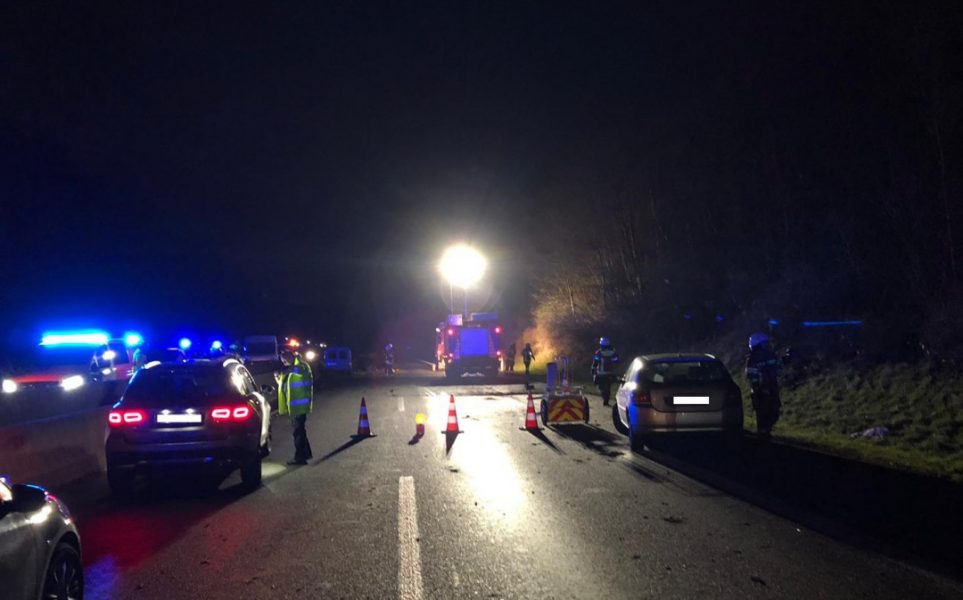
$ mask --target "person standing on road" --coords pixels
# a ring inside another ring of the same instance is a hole
[[[749,352],[747,357],[745,373],[750,385],[751,403],[756,414],[757,426],[757,432],[762,440],[767,440],[771,435],[771,430],[778,419],[781,405],[779,396],[778,377],[780,362],[771,348],[769,336],[763,333],[753,333],[748,340]]]
[[[384,353],[384,361],[385,375],[390,376],[394,374],[394,368],[393,370],[394,361],[393,346],[390,342],[385,346]]]
[[[280,415],[290,415],[292,426],[295,453],[293,459],[286,464],[290,465],[305,465],[313,456],[306,432],[306,419],[313,407],[313,376],[309,365],[301,358],[300,354],[294,353],[292,363],[278,378],[278,406]]]
[[[522,357],[525,368],[526,377],[528,377],[530,373],[530,367],[531,363],[535,356],[535,355],[531,346],[530,343],[526,343],[526,344],[522,351]]]
[[[513,342],[507,349],[505,355],[505,368],[506,372],[513,373],[514,371],[514,365],[517,351],[516,348],[516,344]]]
[[[596,385],[603,400],[603,405],[609,405],[610,399],[611,387],[615,379],[615,366],[619,363],[620,359],[618,354],[610,342],[608,338],[602,336],[599,340],[599,347],[596,351],[593,357],[592,368],[592,373],[593,381]]]

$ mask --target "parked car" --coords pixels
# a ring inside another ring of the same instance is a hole
[[[640,451],[649,437],[657,433],[703,432],[721,432],[729,436],[742,436],[743,412],[741,391],[722,362],[708,354],[659,354],[635,357],[631,362],[616,395],[616,402],[613,408],[613,422],[617,429],[628,434],[631,448],[635,451]]]
[[[40,598],[83,598],[84,578],[82,565],[80,536],[68,509],[62,502],[42,488],[31,485],[12,485],[0,477],[0,596],[6,600],[36,600]]]
[[[254,489],[261,483],[261,460],[270,453],[270,405],[257,388],[249,371],[237,359],[216,360],[203,359],[174,363],[148,364],[137,372],[121,399],[109,413],[109,431],[106,443],[108,482],[113,493],[123,498],[132,490],[137,474],[188,466],[211,467],[219,472],[239,468],[244,485]]]

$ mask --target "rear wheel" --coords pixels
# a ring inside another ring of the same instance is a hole
[[[242,482],[245,487],[252,490],[260,486],[262,479],[262,461],[261,456],[259,453],[256,457],[241,467],[240,472]]]
[[[266,442],[261,446],[260,450],[260,454],[262,458],[268,457],[271,453],[272,449],[272,428],[269,427],[269,430]]]
[[[55,549],[46,573],[44,581],[43,598],[57,600],[82,600],[84,584],[83,571],[79,553],[74,547],[67,543],[61,542]]]
[[[640,453],[644,450],[645,442],[643,437],[636,429],[632,427],[631,421],[629,421],[628,428],[628,438],[631,451],[636,453]]]
[[[543,399],[540,403],[540,410],[542,422],[543,426],[548,427],[548,403]]]
[[[108,467],[107,472],[108,485],[113,496],[120,499],[127,499],[132,495],[134,483],[134,474],[131,470],[112,467]]]
[[[627,428],[622,422],[618,410],[617,404],[613,404],[612,409],[612,415],[613,425],[616,430],[623,435],[629,433]]]

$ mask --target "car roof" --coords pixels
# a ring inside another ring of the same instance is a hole
[[[160,368],[166,371],[172,372],[206,370],[212,370],[224,368],[234,365],[242,364],[234,358],[212,359],[200,358],[181,361],[160,362],[148,368],[153,369]]]
[[[718,360],[715,356],[707,353],[661,353],[657,354],[642,355],[638,357],[644,362],[689,362],[705,360]]]

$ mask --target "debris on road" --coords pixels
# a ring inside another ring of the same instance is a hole
[[[675,515],[671,515],[663,518],[665,521],[674,524],[679,524],[683,522],[683,517]]]
[[[766,581],[760,577],[755,575],[754,575],[750,577],[753,582],[763,586],[767,585]]]

